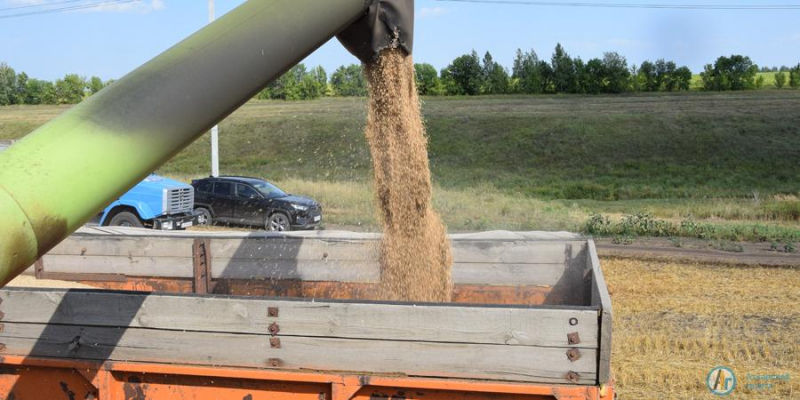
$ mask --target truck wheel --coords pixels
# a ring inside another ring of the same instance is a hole
[[[211,214],[209,210],[205,208],[201,207],[199,207],[194,211],[200,214],[198,220],[198,225],[203,226],[209,226],[213,224],[213,219]]]
[[[266,227],[267,231],[291,231],[291,226],[289,218],[286,214],[280,212],[276,212],[270,216],[267,222]]]
[[[142,228],[144,227],[142,223],[136,215],[132,213],[127,211],[123,211],[115,215],[110,221],[109,226],[133,227],[138,228]]]

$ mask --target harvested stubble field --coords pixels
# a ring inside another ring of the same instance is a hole
[[[738,379],[737,387],[730,398],[765,399],[790,399],[800,396],[800,298],[800,274],[796,268],[739,267],[725,265],[689,264],[606,258],[601,261],[611,295],[614,312],[614,327],[612,369],[616,377],[621,399],[698,399],[715,398],[705,386],[705,378],[712,368],[720,365],[732,368]],[[789,381],[754,379],[753,375],[778,375],[789,374]],[[747,385],[773,383],[772,389],[758,389]]]

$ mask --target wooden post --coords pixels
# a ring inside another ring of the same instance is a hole
[[[198,238],[193,241],[193,285],[194,293],[201,294],[207,294],[211,285],[211,252],[210,239]]]

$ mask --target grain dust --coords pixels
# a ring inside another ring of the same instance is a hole
[[[445,226],[432,207],[432,188],[427,149],[427,139],[414,77],[413,59],[400,50],[391,49],[383,51],[378,59],[365,67],[370,92],[366,133],[372,157],[378,210],[383,228],[383,238],[380,245],[381,283],[381,299],[388,300],[439,302],[450,301],[452,293],[451,269],[452,257]]]

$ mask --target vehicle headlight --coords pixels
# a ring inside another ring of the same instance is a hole
[[[308,210],[309,207],[304,205],[295,204],[291,204],[293,208],[300,211],[304,211]]]

